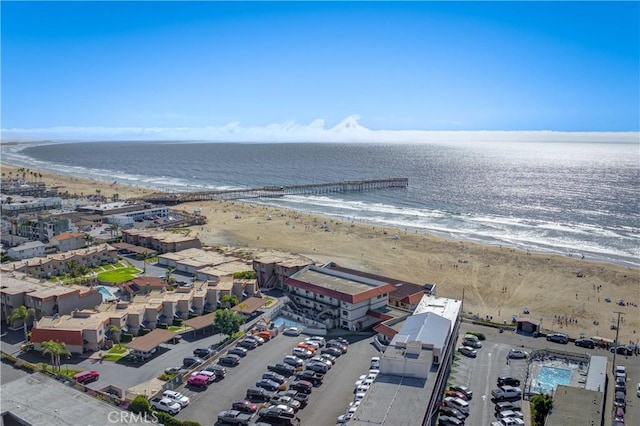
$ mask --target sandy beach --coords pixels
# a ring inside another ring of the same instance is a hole
[[[543,329],[567,333],[574,338],[582,335],[615,338],[615,330],[611,330],[612,320],[617,319],[616,311],[623,312],[619,338],[622,343],[637,342],[640,337],[640,270],[573,257],[544,254],[445,239],[436,236],[362,223],[355,223],[241,202],[182,203],[174,208],[190,211],[198,209],[209,219],[206,225],[191,228],[206,246],[223,246],[244,247],[260,250],[276,250],[304,255],[319,263],[331,260],[348,267],[367,270],[383,275],[416,283],[436,283],[439,296],[464,298],[464,311],[492,318],[496,322],[510,322],[513,315],[522,314],[524,306],[528,307],[532,318],[541,319]],[[143,195],[151,190],[39,171],[43,175],[37,179],[57,188],[62,192],[92,194],[97,190],[109,197],[116,192],[121,199]],[[2,164],[2,176],[17,175],[17,167]],[[624,299],[624,306],[617,305],[618,299]]]

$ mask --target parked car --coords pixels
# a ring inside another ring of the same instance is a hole
[[[467,416],[460,411],[452,407],[444,406],[439,408],[439,410],[441,414],[449,417],[454,417],[460,420],[464,420]]]
[[[227,352],[230,354],[234,354],[240,356],[240,357],[244,357],[247,355],[248,351],[248,350],[242,347],[238,347],[237,345],[237,347],[229,349]]]
[[[256,349],[258,347],[258,343],[254,340],[244,338],[246,339],[242,339],[237,342],[236,346],[250,350]]]
[[[466,415],[468,415],[470,411],[470,407],[468,402],[463,400],[459,398],[449,397],[445,397],[443,403],[444,401],[445,406],[451,407],[456,409]]]
[[[521,389],[516,387],[512,386],[505,385],[491,391],[492,398],[498,401],[508,400],[515,399],[519,399],[522,395]]]
[[[251,401],[257,401],[264,402],[269,401],[274,397],[274,393],[263,388],[259,388],[251,388],[247,389],[246,394],[246,398]]]
[[[499,412],[507,410],[520,411],[520,406],[518,402],[508,401],[502,401],[495,404],[495,412]]]
[[[279,384],[283,384],[286,380],[286,378],[282,375],[272,371],[268,371],[268,372],[263,373],[262,378],[263,379],[271,380],[278,383]]]
[[[201,358],[197,357],[193,356],[194,357],[185,357],[183,360],[183,365],[188,368],[194,367],[202,364],[205,361]]]
[[[638,383],[636,388],[637,390],[636,389],[637,397],[639,397],[640,399],[640,383]]]
[[[320,336],[311,336],[304,340],[307,341],[314,341],[318,343],[319,343],[320,347],[324,347],[326,345],[326,341],[324,337]]]
[[[525,351],[518,349],[510,349],[508,356],[511,359],[525,359],[527,358],[529,354]]]
[[[267,370],[272,371],[282,375],[286,377],[288,377],[294,374],[295,370],[295,368],[287,364],[283,363],[272,363],[267,365]]]
[[[289,396],[293,398],[301,403],[301,408],[306,406],[309,400],[309,394],[300,392],[296,390],[290,389],[289,389],[285,391],[278,391],[275,396]]]
[[[248,400],[237,400],[232,403],[232,409],[235,410],[247,413],[254,413],[258,410],[258,405]]]
[[[232,354],[227,354],[219,358],[218,363],[222,365],[233,366],[237,366],[240,362],[240,358],[238,355]]]
[[[92,370],[90,371],[85,371],[78,373],[73,376],[73,378],[77,383],[84,384],[92,382],[98,380],[100,375],[98,371]]]
[[[472,390],[465,386],[459,385],[452,385],[448,388],[451,390],[457,391],[463,393],[466,397],[466,399],[470,399],[474,396]]]
[[[291,420],[294,420],[295,416],[293,409],[287,410],[279,406],[272,406],[267,408],[261,409],[258,413],[259,418],[264,421],[268,423],[274,424],[292,424]]]
[[[183,369],[182,367],[170,367],[168,368],[167,368],[163,371],[167,374],[176,374],[180,373]]]
[[[568,343],[569,339],[568,335],[560,333],[551,333],[553,334],[549,334],[546,336],[546,340],[549,341],[557,343],[566,344]]]
[[[302,367],[304,365],[304,361],[300,358],[293,355],[286,355],[283,360],[284,363],[293,366],[294,368],[298,367]]]
[[[519,386],[520,384],[520,380],[511,376],[508,376],[504,375],[506,376],[499,376],[497,380],[497,385],[500,386],[508,385],[509,386]]]
[[[296,413],[300,409],[302,405],[300,401],[297,400],[290,396],[282,395],[276,395],[271,401],[272,404],[277,405],[286,405],[292,408]]]
[[[302,333],[301,332],[300,328],[296,327],[287,327],[283,332],[284,335],[289,336],[298,336]]]
[[[317,362],[309,362],[306,367],[309,370],[311,370],[318,373],[325,374],[328,372],[329,368],[326,364],[322,363],[315,361]]]
[[[581,339],[576,339],[574,343],[575,343],[576,346],[583,347],[591,349],[595,348],[595,343],[592,339],[586,338],[579,338]]]
[[[225,423],[241,425],[248,425],[250,421],[252,416],[251,414],[243,413],[237,410],[226,410],[218,413],[217,418],[220,423]]]
[[[468,399],[464,393],[449,389],[445,392],[445,396],[451,396],[449,397],[459,398],[463,400],[467,401]]]
[[[296,356],[303,359],[307,359],[312,357],[313,356],[312,352],[304,348],[296,347],[292,349],[292,355]]]
[[[370,368],[372,368],[379,369],[380,367],[380,357],[375,356],[377,357],[372,357],[370,361]]]
[[[320,351],[321,354],[327,354],[337,357],[341,356],[343,353],[341,350],[335,347],[324,347],[326,348],[322,348]]]
[[[614,353],[614,352],[620,355],[632,355],[633,351],[626,346],[622,345],[618,345],[620,346],[613,346],[610,348],[610,352]]]
[[[325,353],[321,353],[319,356],[321,359],[329,361],[333,366],[338,358],[330,354]]]
[[[306,394],[310,394],[312,391],[313,387],[312,383],[309,382],[304,380],[298,380],[289,384],[289,389],[298,391]]]
[[[329,369],[333,368],[333,364],[330,360],[326,359],[320,355],[310,358],[307,362],[307,364],[314,363],[319,363],[325,365]]]
[[[459,346],[458,351],[459,353],[468,357],[475,358],[477,355],[477,351],[474,349],[470,347],[464,346],[460,347]]]
[[[444,416],[440,416],[438,419],[438,425],[441,426],[463,426],[464,424],[465,423],[461,420],[454,417]]]
[[[205,370],[201,370],[203,371],[198,371],[191,374],[191,376],[198,376],[198,375],[207,377],[208,381],[209,384],[214,382],[216,379],[216,373],[211,371]]]
[[[311,382],[314,386],[318,386],[323,383],[324,375],[318,373],[311,370],[306,370],[296,373],[296,378],[299,380],[305,380]]]
[[[202,389],[207,389],[207,388],[209,384],[209,379],[207,376],[201,375],[197,375],[195,376],[190,376],[187,380],[187,386]]]
[[[218,364],[213,364],[206,367],[205,368],[206,371],[212,371],[212,372],[216,373],[216,380],[222,380],[226,375],[226,368]]]
[[[266,379],[262,379],[258,381],[257,381],[255,385],[257,387],[263,388],[269,391],[275,391],[279,389],[280,385],[280,384],[271,380]]]
[[[335,339],[333,339],[326,342],[326,347],[334,347],[340,350],[342,354],[343,354],[347,353],[348,349],[348,345],[339,340]]]
[[[179,392],[171,390],[165,390],[163,393],[163,397],[167,398],[171,400],[180,404],[182,408],[183,408],[189,405],[190,401],[188,397],[184,395]]]
[[[476,338],[474,339],[466,337],[462,339],[462,345],[465,346],[477,349],[482,347],[482,344],[476,336],[472,336]]]
[[[246,334],[248,335],[245,335],[245,339],[252,340],[256,342],[259,346],[265,343],[265,339],[257,335],[250,334]]]
[[[201,358],[206,358],[213,354],[214,352],[208,348],[198,348],[194,350],[193,351],[194,356]]]

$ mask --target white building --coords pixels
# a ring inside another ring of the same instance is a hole
[[[19,260],[28,259],[45,255],[45,244],[39,241],[29,241],[18,246],[7,249],[7,253],[12,259]]]

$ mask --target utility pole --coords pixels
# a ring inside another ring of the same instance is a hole
[[[622,314],[624,314],[625,313],[618,311],[613,312],[618,314],[617,320],[616,331],[616,336],[614,344],[614,354],[612,368],[612,373],[615,377],[615,374],[616,358],[619,344],[618,340],[620,324],[620,318]]]

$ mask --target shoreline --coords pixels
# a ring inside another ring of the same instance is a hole
[[[208,220],[206,225],[187,228],[201,239],[204,246],[231,246],[259,251],[277,251],[300,254],[320,263],[334,261],[341,265],[419,284],[436,283],[438,295],[460,299],[464,296],[464,312],[491,318],[495,321],[510,323],[512,315],[520,315],[526,306],[534,319],[541,319],[544,330],[567,333],[574,338],[582,334],[615,338],[615,331],[609,329],[614,310],[624,311],[620,332],[620,342],[637,341],[640,336],[640,315],[637,307],[616,305],[619,298],[638,305],[640,297],[640,269],[578,257],[521,250],[517,248],[451,239],[434,234],[357,222],[243,201],[210,201],[181,204],[171,208],[190,211],[198,208]],[[112,186],[109,182],[80,178],[43,171],[41,180],[49,186],[56,183],[70,192],[90,194],[97,190],[109,198],[116,191],[122,199],[136,197],[153,191],[146,188],[118,185]],[[2,173],[15,172],[19,167],[2,163]]]

